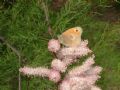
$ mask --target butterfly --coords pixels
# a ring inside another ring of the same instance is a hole
[[[81,36],[83,31],[81,27],[75,27],[71,28],[67,30],[60,35],[58,37],[59,42],[65,46],[68,47],[76,47],[80,45],[81,41]]]

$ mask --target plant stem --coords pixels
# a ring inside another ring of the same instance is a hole
[[[29,85],[30,79],[31,78],[27,77],[27,90],[29,90]]]
[[[44,1],[42,0],[42,4],[45,16],[45,19],[47,23],[48,29],[48,33],[49,33],[52,38],[53,36],[53,34],[52,29],[50,23],[49,16],[48,7],[46,6]]]

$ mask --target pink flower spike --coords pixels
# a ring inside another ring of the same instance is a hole
[[[76,59],[69,58],[65,57],[67,58],[62,59],[63,63],[67,64],[65,65],[67,66],[73,63],[74,62],[76,62]]]
[[[60,48],[60,44],[58,40],[52,39],[48,42],[48,50],[52,52],[57,52]]]
[[[100,88],[96,86],[93,86],[92,85],[91,90],[102,90]]]
[[[63,59],[65,57],[75,59],[75,58],[79,58],[83,56],[88,55],[88,53],[89,53],[93,52],[87,47],[87,43],[89,42],[86,41],[82,41],[81,45],[77,47],[65,47],[61,49],[60,50],[57,54],[57,56],[59,59]]]
[[[99,74],[102,70],[102,67],[96,66],[94,67],[91,68],[91,69],[86,72],[86,74],[91,75],[95,75]]]
[[[69,81],[65,80],[63,81],[62,82],[59,87],[59,90],[71,90],[70,83]]]
[[[60,72],[65,72],[67,68],[65,63],[58,59],[54,59],[51,64],[51,67],[55,70],[62,71]]]
[[[50,71],[49,69],[40,67],[36,68],[26,67],[22,67],[24,68],[20,68],[19,71],[24,74],[27,75],[31,75],[38,76],[47,77],[49,75]]]
[[[87,78],[81,77],[70,77],[72,78],[68,78],[68,82],[67,83],[69,84],[70,88],[70,90],[90,90],[88,88],[91,86],[86,82],[88,81]],[[63,90],[65,90],[64,88]],[[64,87],[64,86],[63,85],[63,87]]]
[[[31,75],[43,77],[48,77],[49,80],[55,82],[53,83],[57,83],[59,86],[58,90],[101,90],[100,88],[95,85],[96,81],[101,77],[99,75],[102,70],[102,67],[98,66],[94,66],[95,61],[94,60],[95,56],[93,54],[92,56],[87,58],[82,64],[82,65],[72,68],[71,70],[66,73],[67,67],[78,60],[80,60],[80,58],[87,55],[93,51],[88,47],[88,40],[82,40],[79,46],[75,47],[60,47],[60,43],[59,41],[55,39],[50,39],[48,43],[48,50],[53,53],[55,54],[55,59],[53,59],[51,63],[51,67],[50,69],[42,67],[38,67],[34,68],[30,67],[24,67],[19,69],[19,71],[25,75]],[[66,75],[61,75],[64,71]],[[61,76],[66,76],[62,79],[61,81]]]
[[[92,57],[90,57],[80,66],[73,68],[70,72],[69,70],[68,76],[77,76],[82,74],[86,71],[90,69],[93,64],[95,63],[93,59],[94,59],[93,55]]]
[[[58,71],[54,70],[51,69],[49,75],[48,76],[50,80],[56,83],[59,81],[60,81],[61,77],[60,73]]]
[[[85,46],[85,48],[88,44],[88,40],[84,40],[83,42],[82,40],[80,46]]]
[[[93,76],[88,76],[85,78],[89,81],[86,82],[90,85],[96,84],[94,83],[101,77],[97,75],[91,75]]]
[[[26,75],[32,75],[36,76],[49,77],[50,80],[54,82],[58,82],[60,79],[60,73],[57,71],[44,68],[41,67],[37,68],[23,67],[24,68],[20,68],[19,71]]]
[[[90,66],[96,62],[94,60],[95,56],[93,54],[91,57],[87,58],[87,59],[84,63],[83,61],[83,65]]]

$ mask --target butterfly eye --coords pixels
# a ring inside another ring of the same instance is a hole
[[[76,29],[76,32],[80,31]]]

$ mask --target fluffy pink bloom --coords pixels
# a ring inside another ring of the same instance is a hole
[[[69,65],[76,61],[76,59],[69,58],[65,58],[63,60],[62,58],[62,62],[65,64],[66,64],[67,67]]]
[[[58,82],[60,79],[60,73],[57,71],[44,68],[40,67],[38,68],[24,67],[22,68],[20,68],[19,71],[26,75],[32,75],[36,76],[49,77],[50,80],[56,82]]]
[[[81,66],[76,67],[68,72],[68,73],[65,77],[63,81],[60,85],[60,86],[59,90],[101,90],[101,89],[95,86],[94,86],[96,81],[101,77],[97,74],[99,74],[101,72],[102,68],[98,66],[93,66],[94,62],[95,64],[94,59],[94,54],[93,56],[88,58]]]
[[[56,82],[60,81],[61,76],[59,72],[55,70],[52,70],[52,68],[48,76],[50,80]]]
[[[51,64],[51,67],[55,70],[62,71],[60,72],[65,72],[65,71],[67,68],[65,63],[58,59],[54,59]]]
[[[102,90],[97,87],[95,85],[94,87],[95,81],[96,80],[98,79],[96,77],[90,78],[92,77],[77,77],[73,76],[75,77],[70,77],[62,81],[62,83],[60,85],[59,90]]]
[[[58,58],[63,59],[64,57],[73,58],[73,59],[82,57],[83,56],[88,55],[86,54],[93,52],[87,47],[87,43],[89,43],[85,40],[86,41],[82,41],[81,45],[78,47],[65,47],[60,50],[57,54]]]
[[[84,40],[83,42],[82,40],[80,46],[85,47],[88,45],[88,40]]]
[[[94,67],[92,67],[87,71],[86,72],[87,75],[95,75],[99,74],[102,70],[102,67],[96,66]]]
[[[65,58],[61,60],[57,59],[53,59],[52,64],[51,62],[51,67],[55,70],[62,72],[65,72],[68,66],[69,65],[76,61],[76,59],[66,58]]]
[[[96,86],[93,86],[92,85],[91,90],[102,90],[100,88]]]
[[[69,80],[63,80],[59,87],[59,90],[71,90],[71,88]]]
[[[72,77],[67,79],[67,80],[66,79],[60,84],[59,90],[91,90],[91,88],[93,88],[93,83],[90,83],[92,82],[91,79],[89,79],[85,77]],[[90,81],[89,81],[90,80]],[[89,82],[88,81],[89,81]],[[91,82],[90,81],[91,81]]]
[[[96,84],[94,83],[101,77],[98,75],[93,75],[91,76],[86,76],[85,78],[87,79],[87,83],[90,85]]]
[[[94,59],[94,56],[90,57],[80,66],[74,68],[67,74],[70,76],[77,76],[83,74],[84,74],[85,71],[89,70],[91,66],[95,63],[93,59]]]
[[[81,90],[88,87],[89,83],[88,85],[87,80],[86,78],[78,77],[71,77],[69,80],[70,86],[71,84],[71,89],[74,90]]]
[[[29,67],[22,67],[24,68],[20,68],[19,71],[24,74],[27,75],[41,76],[45,77],[49,75],[50,71],[49,69],[40,67],[35,68]]]
[[[32,75],[37,76],[48,77],[49,79],[50,80],[56,83],[60,81],[61,80],[61,76],[60,72],[65,72],[68,66],[69,65],[78,60],[80,59],[77,59],[83,56],[87,55],[92,52],[88,47],[88,42],[87,40],[81,41],[81,42],[80,46],[76,47],[64,47],[60,48],[60,44],[58,40],[52,39],[48,42],[48,50],[55,53],[57,57],[51,62],[51,67],[50,69],[39,67],[35,68],[27,67],[20,68],[19,71],[26,75]],[[98,66],[93,66],[94,62],[95,64],[94,57],[95,57],[94,55],[86,59],[86,61],[80,66],[78,66],[69,71],[68,72],[65,76],[61,82],[59,86],[59,90],[102,90],[99,87],[95,86],[95,82],[101,77],[99,75],[102,70],[102,68]]]
[[[57,52],[60,48],[60,44],[58,40],[52,39],[48,42],[48,50],[52,52]]]

